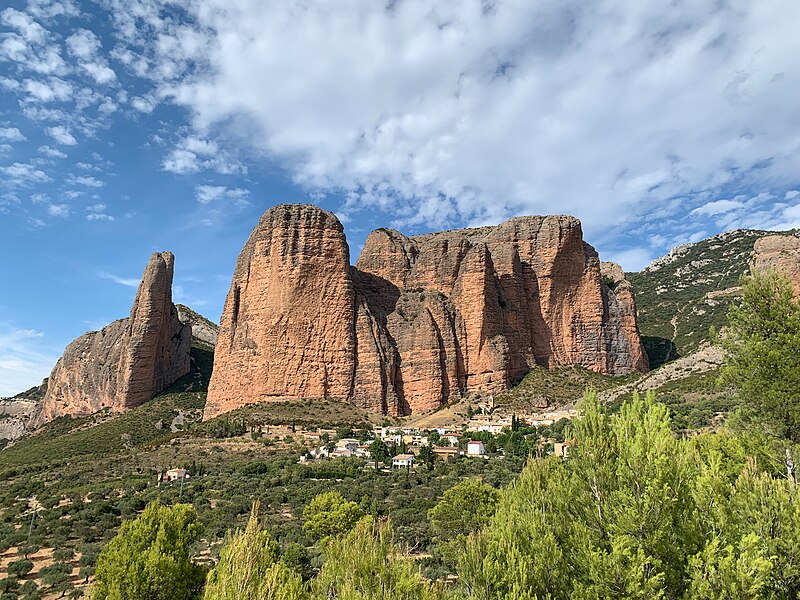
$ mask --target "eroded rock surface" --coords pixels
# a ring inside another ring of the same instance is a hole
[[[765,272],[773,270],[784,275],[792,282],[795,297],[800,297],[800,239],[790,235],[770,235],[756,240],[751,265],[754,270]]]
[[[387,228],[370,233],[355,267],[351,267],[342,226],[333,214],[310,205],[282,205],[269,210],[262,218],[240,255],[223,313],[213,375],[204,418],[208,419],[248,403],[314,397],[339,398],[385,414],[401,415],[433,409],[468,392],[500,392],[520,380],[534,364],[550,367],[579,364],[598,372],[619,374],[648,369],[638,332],[633,290],[618,266],[605,268],[605,283],[596,251],[583,241],[580,221],[569,216],[519,217],[496,226],[408,237]]]
[[[174,258],[170,252],[154,253],[145,270],[129,317],[113,322],[99,331],[86,333],[70,343],[52,371],[44,398],[32,424],[37,426],[62,415],[85,415],[107,408],[118,411],[137,406],[149,400],[190,370],[191,325],[182,323],[172,302],[172,286]]]

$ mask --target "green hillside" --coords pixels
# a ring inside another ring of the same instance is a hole
[[[740,276],[747,271],[756,239],[776,232],[753,230],[737,230],[706,239],[697,243],[678,247],[640,272],[626,275],[635,287],[640,329],[651,366],[656,367],[665,362],[695,351],[702,342],[709,340],[709,328],[724,325],[728,307],[737,296]]]

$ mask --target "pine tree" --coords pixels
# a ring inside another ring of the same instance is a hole
[[[308,598],[301,576],[278,560],[278,545],[260,525],[258,519],[258,502],[253,507],[246,529],[229,536],[220,553],[220,561],[208,575],[203,597],[204,600],[304,600]]]

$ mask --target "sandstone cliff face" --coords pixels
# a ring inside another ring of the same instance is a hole
[[[342,227],[333,214],[309,206],[284,205],[273,208],[264,215],[248,240],[237,262],[230,291],[224,306],[206,410],[206,417],[228,411],[243,404],[270,399],[335,397],[346,398],[351,397],[355,362],[355,290],[350,276],[349,253]]]
[[[789,235],[771,235],[756,240],[751,265],[753,270],[765,272],[773,270],[782,274],[789,278],[793,286],[795,297],[800,297],[800,239]]]
[[[154,253],[145,270],[129,317],[112,323],[100,331],[87,333],[70,343],[54,368],[48,381],[47,391],[33,422],[36,427],[60,415],[85,415],[107,408],[119,411],[145,403],[190,370],[191,326],[180,322],[171,294],[174,258],[170,252]]]
[[[354,268],[350,267],[342,226],[332,214],[310,205],[285,205],[271,209],[262,218],[240,256],[224,311],[205,419],[250,402],[323,396],[350,400],[367,409],[398,415],[433,409],[468,392],[500,392],[519,380],[536,364],[550,367],[579,364],[599,372],[621,374],[649,368],[637,331],[633,291],[619,268],[605,285],[596,251],[583,242],[580,223],[572,217],[521,217],[498,226],[409,237],[385,228],[371,233]]]

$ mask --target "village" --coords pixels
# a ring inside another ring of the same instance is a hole
[[[389,426],[377,427],[358,437],[340,436],[340,430],[322,429],[301,432],[302,437],[314,447],[301,457],[300,462],[329,459],[358,458],[365,460],[365,468],[377,468],[374,461],[383,462],[387,469],[412,469],[421,461],[431,462],[436,459],[447,460],[459,457],[488,459],[493,454],[504,455],[504,449],[488,443],[502,434],[525,428],[548,427],[563,419],[572,419],[578,413],[571,408],[547,412],[495,417],[488,406],[479,408],[477,413],[461,426],[445,426],[425,428],[410,426]],[[541,438],[540,443],[542,452],[566,458],[570,443],[556,438]],[[489,445],[494,446],[494,453],[487,450]]]

